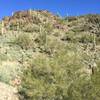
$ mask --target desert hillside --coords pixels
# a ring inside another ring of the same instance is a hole
[[[22,11],[16,12],[11,16],[4,17],[0,22],[0,83],[0,87],[4,93],[0,93],[0,98],[3,97],[2,100],[18,100],[16,99],[23,100],[100,100],[100,15],[94,15],[90,14],[82,16],[71,16],[63,18],[57,15],[55,15],[48,11],[36,10],[29,10],[27,11]],[[6,98],[8,94],[9,89],[12,90],[10,94],[11,99]],[[16,89],[16,93],[13,92],[13,89]]]

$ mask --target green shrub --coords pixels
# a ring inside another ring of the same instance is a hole
[[[23,31],[26,32],[39,32],[40,30],[40,29],[37,25],[33,24],[34,25],[29,24],[26,26],[24,26]]]
[[[89,34],[82,34],[80,38],[79,37],[79,42],[84,43],[93,43],[93,35]]]
[[[15,39],[13,42],[13,44],[17,44],[18,45],[23,49],[28,49],[32,47],[33,46],[33,42],[31,36],[28,34],[26,34],[22,33],[24,34],[19,34]]]
[[[0,81],[10,84],[10,80],[11,82],[17,75],[21,75],[21,66],[16,62],[4,61],[3,60],[1,64],[0,62]]]
[[[75,52],[74,52],[68,48],[69,47],[63,48],[61,47],[57,54],[52,58],[48,58],[47,56],[39,56],[34,59],[33,58],[30,62],[30,66],[25,70],[23,77],[22,84],[21,83],[22,87],[19,89],[19,93],[23,96],[24,96],[23,100],[56,100],[67,100],[68,95],[67,92],[69,86],[73,80],[75,81],[79,76],[77,77],[76,71],[82,67],[83,66],[80,61],[80,56],[76,55]]]

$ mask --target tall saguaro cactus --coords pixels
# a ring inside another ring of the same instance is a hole
[[[95,62],[96,56],[95,58],[96,54],[96,35],[97,34],[93,33],[93,63],[92,72],[94,75],[94,71],[97,66]]]
[[[1,32],[2,36],[4,33],[4,21],[2,20]]]
[[[29,13],[31,17],[32,14],[32,9],[29,9]]]
[[[14,14],[14,12],[12,12],[12,17]]]

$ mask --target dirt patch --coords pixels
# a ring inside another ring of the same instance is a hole
[[[18,97],[17,93],[17,89],[4,83],[0,82],[0,100],[19,100]]]

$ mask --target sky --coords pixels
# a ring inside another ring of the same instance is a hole
[[[100,14],[100,0],[0,0],[0,19],[4,17],[5,16],[10,16],[12,13],[13,12],[24,10],[32,9],[37,10],[46,10],[50,11],[55,14],[58,14],[62,16],[69,16],[67,15],[72,16],[78,15],[91,14]]]

